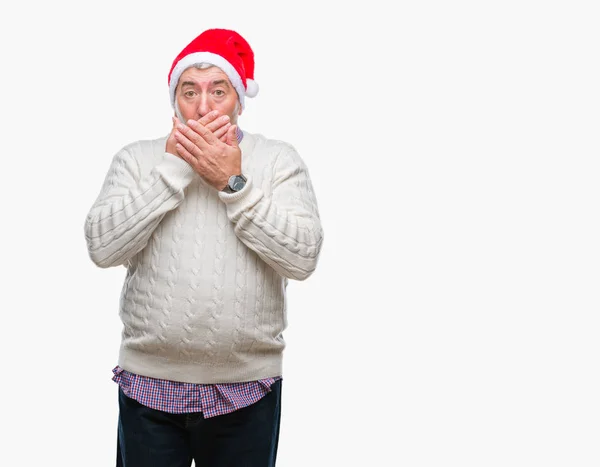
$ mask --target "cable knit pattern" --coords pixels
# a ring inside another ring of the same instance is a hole
[[[246,132],[241,143],[243,172],[248,180],[243,190],[234,194],[219,192],[206,184],[185,161],[164,151],[166,138],[137,142],[127,146],[115,155],[100,192],[86,218],[85,233],[90,259],[100,267],[126,266],[127,272],[121,295],[120,311],[123,327],[119,366],[130,372],[159,379],[204,384],[252,381],[282,375],[283,332],[287,325],[285,291],[288,279],[304,280],[315,271],[323,239],[316,199],[305,164],[291,145]]]

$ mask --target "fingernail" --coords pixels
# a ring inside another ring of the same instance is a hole
[[[224,121],[224,122],[229,120],[229,116],[227,115],[225,115],[221,117],[220,120]]]

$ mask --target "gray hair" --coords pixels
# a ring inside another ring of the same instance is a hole
[[[201,62],[203,63],[200,63],[192,65],[194,68],[201,69],[207,69],[215,66],[217,66],[210,63],[205,62]]]

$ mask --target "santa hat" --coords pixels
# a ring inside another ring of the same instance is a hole
[[[242,108],[244,108],[244,97],[255,97],[258,92],[258,86],[254,79],[254,55],[251,48],[244,38],[235,31],[224,29],[210,29],[203,32],[185,47],[174,60],[168,78],[170,97],[172,106],[175,106],[175,91],[181,74],[188,68],[200,63],[209,63],[218,67],[226,74],[237,92]]]

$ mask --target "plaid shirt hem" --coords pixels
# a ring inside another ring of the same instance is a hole
[[[256,381],[240,383],[200,384],[164,380],[133,374],[117,366],[113,370],[112,380],[116,382],[127,396],[150,408],[171,413],[187,413],[202,412],[204,417],[208,418],[233,412],[239,409],[255,403],[271,391],[271,385],[282,377],[268,378]]]

